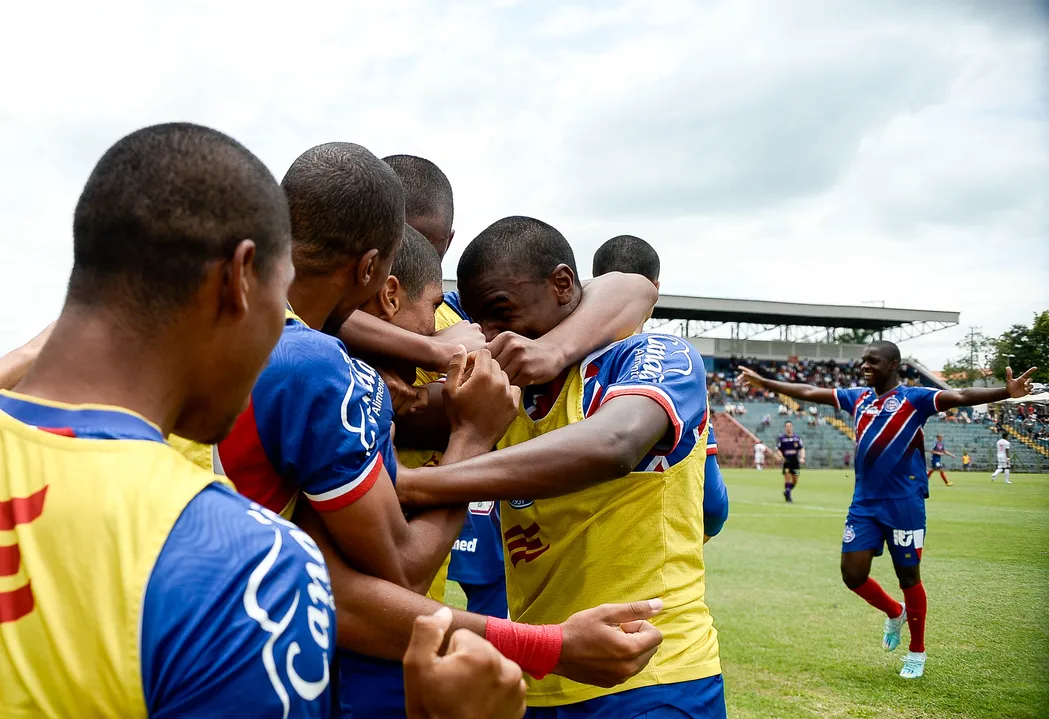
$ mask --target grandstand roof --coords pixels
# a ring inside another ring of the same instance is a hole
[[[654,319],[677,320],[702,323],[702,327],[690,329],[689,334],[703,335],[707,331],[724,324],[746,325],[746,331],[738,334],[741,339],[780,326],[810,328],[809,332],[797,333],[796,339],[815,338],[824,333],[811,331],[816,328],[854,329],[872,332],[888,332],[887,339],[903,340],[956,325],[960,318],[959,312],[844,305],[811,304],[660,294],[653,315]],[[455,290],[455,280],[444,280],[445,291]]]
[[[669,295],[660,295],[653,316],[660,319],[706,320],[773,325],[784,325],[850,328],[878,331],[920,322],[958,324],[959,312],[902,309],[865,306],[811,304]]]

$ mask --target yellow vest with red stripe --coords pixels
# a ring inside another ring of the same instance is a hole
[[[702,514],[707,432],[705,425],[690,455],[662,472],[637,472],[556,498],[502,502],[501,513],[509,609],[512,620],[532,624],[558,624],[574,613],[600,604],[662,598],[665,609],[651,621],[663,632],[664,641],[646,669],[622,685],[609,689],[584,685],[552,674],[539,682],[527,676],[529,706],[561,706],[644,686],[692,681],[721,673],[717,635],[705,600],[702,523],[694,520]],[[575,367],[547,415],[535,422],[522,410],[498,446],[500,450],[583,420],[583,374]]]
[[[195,467],[172,448],[160,441],[79,439],[47,433],[0,413],[0,572],[0,716],[85,717],[146,717],[139,651],[140,612],[149,575],[172,527],[188,503],[217,477]]]

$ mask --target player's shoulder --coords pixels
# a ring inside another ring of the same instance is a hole
[[[348,360],[348,354],[342,342],[335,337],[309,327],[300,321],[289,319],[276,346],[271,355],[268,367],[299,372],[306,370],[321,370],[328,366],[345,364]]]
[[[921,397],[927,397],[936,395],[943,391],[939,388],[928,387],[924,386],[912,386],[907,385],[899,387],[899,392],[904,396],[908,398]]]
[[[584,371],[589,367],[614,367],[621,372],[626,372],[635,380],[651,382],[664,381],[669,376],[680,378],[695,378],[705,384],[705,370],[702,358],[694,346],[682,338],[670,335],[653,333],[640,333],[613,343],[587,357],[582,364]]]
[[[332,381],[341,386],[349,382],[363,393],[371,394],[380,380],[377,371],[364,361],[350,355],[341,341],[335,337],[309,327],[299,321],[289,319],[256,388],[276,384],[299,391],[328,386]]]
[[[290,692],[298,707],[311,705],[328,687],[328,657],[334,645],[334,602],[324,558],[313,540],[293,524],[222,485],[212,484],[199,493],[183,510],[156,561],[145,592],[141,629],[143,679],[150,708],[166,707],[170,715],[194,715],[224,698],[238,697],[256,707],[285,706]],[[266,655],[277,655],[276,668],[267,667]]]

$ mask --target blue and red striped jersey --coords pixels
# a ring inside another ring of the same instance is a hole
[[[924,497],[928,497],[928,485],[925,467],[923,427],[928,419],[940,411],[937,402],[941,390],[900,385],[880,397],[870,388],[865,387],[835,390],[835,399],[837,407],[853,415],[856,438],[855,472],[856,476],[854,500],[900,498],[919,493]]]

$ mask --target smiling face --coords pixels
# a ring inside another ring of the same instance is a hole
[[[890,389],[898,383],[898,371],[900,362],[898,357],[893,355],[888,345],[872,344],[866,348],[862,357],[861,367],[866,384],[874,389],[879,395]]]

